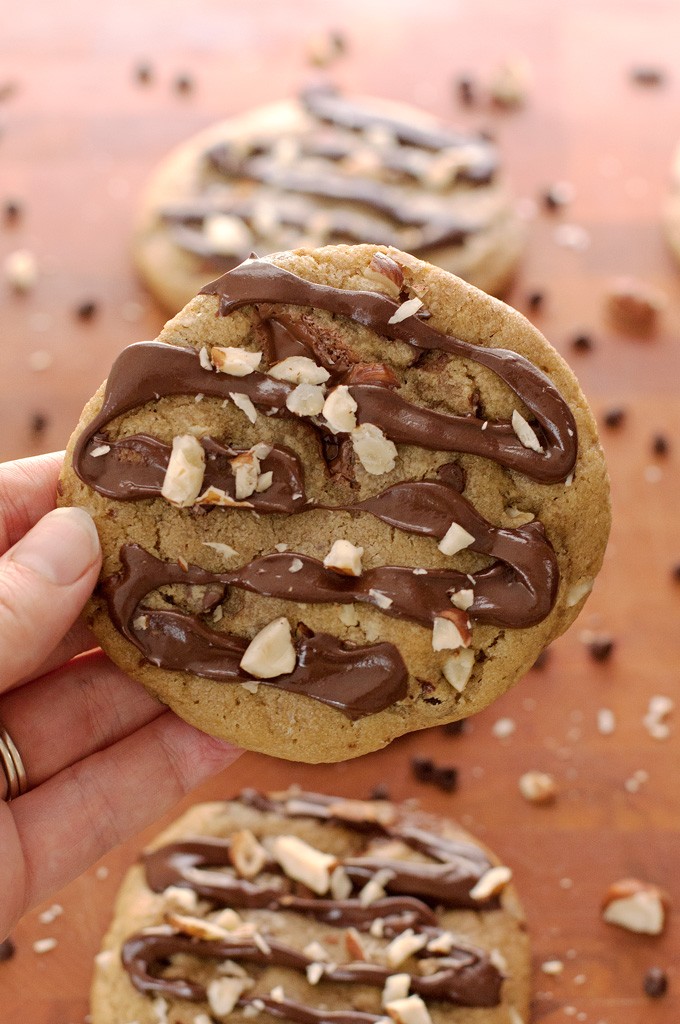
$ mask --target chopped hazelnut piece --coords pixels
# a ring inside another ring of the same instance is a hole
[[[507,866],[499,865],[491,868],[482,876],[471,890],[469,894],[472,899],[480,902],[486,900],[502,891],[512,878],[512,872]]]
[[[161,490],[162,496],[172,504],[181,507],[187,507],[193,504],[200,492],[205,472],[205,451],[196,438],[189,434],[173,437],[172,449]]]
[[[666,896],[656,885],[629,878],[613,883],[606,892],[602,906],[602,916],[606,922],[617,925],[632,932],[655,935],[661,934],[665,926]]]
[[[267,862],[267,856],[266,852],[253,833],[248,829],[242,829],[232,834],[229,849],[229,858],[239,876],[246,879],[251,879],[256,877]]]
[[[260,364],[263,353],[250,351],[236,346],[228,347],[214,346],[210,352],[210,360],[218,371],[237,377],[244,377],[254,372]]]
[[[330,391],[323,405],[323,415],[332,433],[351,433],[356,427],[356,416],[357,404],[346,385],[339,385]]]
[[[431,1018],[425,1003],[419,995],[412,995],[405,999],[394,1000],[384,1006],[388,1014],[397,1024],[432,1024]]]
[[[415,297],[404,301],[389,319],[388,324],[393,325],[401,322],[410,317],[416,315],[423,305],[422,299]]]
[[[452,522],[443,538],[439,541],[438,548],[443,554],[451,556],[468,547],[475,542],[475,537],[458,524],[454,522]]]
[[[338,866],[336,857],[322,852],[295,836],[289,835],[281,835],[274,838],[270,844],[271,853],[287,875],[294,880],[301,882],[318,895],[323,895],[329,891],[332,870]]]
[[[273,378],[296,384],[320,385],[325,383],[330,377],[330,372],[310,358],[305,356],[290,356],[276,363],[269,369],[268,374]]]
[[[528,771],[521,776],[518,784],[521,795],[530,803],[539,804],[548,804],[554,802],[557,795],[557,786],[554,777],[550,774],[538,771]]]
[[[459,693],[463,692],[470,678],[475,662],[475,653],[473,649],[468,648],[457,650],[447,658],[442,668],[442,673],[444,677],[454,688]]]
[[[271,622],[256,634],[243,655],[240,666],[244,671],[259,679],[268,679],[293,672],[296,665],[296,652],[291,639],[289,622],[284,616]]]
[[[364,552],[364,548],[356,546],[349,541],[342,539],[337,539],[333,544],[329,552],[323,560],[323,565],[343,575],[358,577],[362,575],[362,566],[361,559]]]
[[[511,422],[513,430],[523,446],[539,453],[543,453],[544,449],[541,445],[535,432],[527,421],[517,410],[513,410]]]
[[[398,452],[395,444],[387,438],[381,429],[374,424],[364,423],[352,430],[351,438],[354,451],[364,469],[371,475],[381,475],[393,471]]]

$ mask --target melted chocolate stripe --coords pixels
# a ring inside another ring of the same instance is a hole
[[[184,570],[176,563],[163,563],[137,545],[125,545],[121,550],[122,572],[106,581],[105,588],[111,616],[116,628],[134,644],[151,664],[186,671],[222,682],[235,683],[253,682],[252,678],[241,670],[240,663],[248,643],[247,639],[211,630],[195,617],[179,612],[142,608],[139,604],[150,591],[166,584],[205,584],[224,582],[219,574],[213,574],[195,565]],[[387,642],[360,647],[349,647],[327,633],[300,637],[296,642],[296,667],[293,673],[273,679],[256,680],[260,684],[311,697],[355,718],[383,710],[406,696],[408,673],[397,647]]]
[[[385,595],[394,603],[384,613],[428,624],[450,605],[449,592],[474,587],[474,600],[469,612],[476,619],[502,626],[523,627],[540,622],[550,610],[558,580],[556,557],[537,522],[514,529],[496,528],[483,518],[453,485],[444,480],[397,483],[375,497],[349,505],[334,506],[317,504],[305,497],[303,468],[297,456],[289,449],[275,446],[262,464],[262,472],[273,471],[273,485],[264,492],[253,494],[247,501],[256,511],[290,513],[319,509],[350,512],[365,511],[384,522],[405,531],[424,534],[441,541],[454,520],[475,538],[470,549],[504,562],[472,575],[450,570],[429,570],[416,576],[411,568],[387,566],[366,570],[360,578],[341,576],[310,556],[293,552],[266,555],[213,580],[276,598],[313,603],[351,603],[355,601],[376,605],[375,591]],[[160,495],[171,448],[142,434],[109,442],[112,451],[104,458],[96,458],[97,490],[120,501]],[[228,461],[239,453],[205,437],[202,442],[207,454],[204,487],[216,486],[234,497],[234,478]],[[128,452],[142,456],[141,465],[127,463]],[[292,562],[303,564],[292,580]],[[100,443],[104,438],[95,435],[92,445]]]
[[[446,129],[424,128],[381,113],[376,113],[346,99],[335,90],[327,87],[317,87],[304,90],[301,95],[301,101],[308,111],[321,120],[354,131],[365,131],[372,128],[386,129],[402,144],[436,151],[452,147],[469,145],[469,138]]]
[[[482,454],[545,483],[563,482],[573,469],[576,458],[576,425],[571,411],[549,378],[527,359],[512,351],[475,345],[437,331],[416,316],[393,324],[388,323],[400,306],[394,300],[377,292],[344,290],[310,282],[272,264],[261,261],[249,261],[203,288],[201,293],[218,295],[220,315],[225,316],[244,306],[279,302],[327,310],[346,317],[391,340],[400,340],[419,350],[441,350],[486,366],[508,385],[539,421],[546,449],[539,453],[523,446],[509,424],[503,424],[507,437],[490,442],[483,438],[490,428],[475,427],[481,436],[473,454]],[[375,403],[375,388],[371,409],[381,417],[374,420],[390,438],[397,427],[394,415]],[[404,443],[421,443],[422,428],[407,422],[400,438]],[[468,451],[468,430],[457,432],[455,451]],[[362,405],[370,385],[354,387],[354,396],[360,395],[358,415],[362,417]],[[417,416],[422,411],[406,402],[399,415]],[[394,398],[393,392],[378,388],[382,397]]]
[[[126,940],[122,950],[122,961],[135,987],[145,994],[160,992],[202,1002],[207,996],[205,988],[198,983],[182,979],[159,978],[156,973],[163,961],[180,952],[196,957],[241,960],[261,966],[280,966],[303,972],[314,960],[269,936],[266,941],[271,952],[265,953],[257,944],[236,940],[198,940],[180,935],[138,934]],[[410,991],[428,998],[471,1006],[498,1005],[501,977],[482,951],[458,947],[441,962],[445,965],[435,974],[428,976],[411,975]],[[326,969],[324,976],[328,981],[354,983],[382,987],[394,970],[366,962],[355,962]]]

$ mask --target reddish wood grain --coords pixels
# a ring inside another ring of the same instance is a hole
[[[652,740],[641,723],[651,696],[678,693],[680,587],[669,571],[680,558],[678,455],[680,436],[680,275],[665,248],[658,221],[671,157],[680,131],[677,62],[680,10],[672,0],[551,3],[492,0],[348,3],[334,10],[308,0],[292,3],[198,0],[191,5],[145,0],[134,5],[37,0],[13,7],[0,35],[0,80],[17,82],[15,94],[0,102],[0,202],[17,197],[26,211],[14,226],[0,224],[0,258],[22,246],[36,253],[41,275],[33,293],[16,297],[0,281],[0,457],[12,458],[61,446],[115,354],[128,342],[155,336],[164,318],[133,277],[127,251],[137,196],[146,176],[169,147],[216,118],[291,93],[313,73],[305,61],[305,41],[317,32],[335,26],[347,32],[351,51],[333,74],[347,89],[414,101],[460,123],[486,127],[496,134],[518,194],[533,202],[556,179],[572,182],[576,197],[562,213],[548,214],[538,206],[530,223],[530,246],[509,301],[525,312],[530,290],[545,291],[545,302],[535,321],[574,366],[599,415],[619,404],[627,410],[624,425],[603,432],[612,478],[615,522],[605,567],[581,620],[552,650],[549,662],[471,723],[464,735],[416,734],[359,761],[317,769],[249,755],[191,799],[228,796],[244,785],[282,786],[292,782],[359,796],[385,781],[394,797],[418,797],[426,808],[458,817],[511,864],[526,904],[535,951],[535,1021],[622,1024],[669,1022],[680,1017],[680,751],[676,713],[668,741]],[[65,913],[48,925],[32,911],[16,929],[17,956],[0,967],[0,1023],[67,1024],[84,1020],[91,967],[119,880],[145,836],[109,855],[105,880],[92,870],[56,897]],[[673,906],[666,934],[658,940],[627,934],[600,921],[599,902],[610,881],[632,873],[668,888]],[[637,275],[665,290],[670,302],[654,336],[642,341],[615,329],[603,313],[607,281],[620,274]],[[483,99],[473,108],[459,108],[451,82],[466,71],[484,84],[499,60],[517,54],[527,57],[534,75],[529,101],[519,112],[497,112]],[[409,759],[424,753],[460,769],[459,791],[449,796],[413,780]],[[529,806],[518,793],[517,779],[528,768],[554,772],[561,794],[551,807]],[[586,630],[610,633],[617,643],[608,663],[594,663],[582,641]],[[656,1002],[642,993],[643,972],[654,964],[669,970],[670,992]],[[670,75],[659,88],[634,85],[628,71],[638,64],[659,65]],[[556,227],[576,223],[588,232],[589,245],[580,252],[556,244]],[[597,732],[599,708],[612,708],[618,724],[610,737]],[[570,342],[580,329],[590,332],[596,344],[590,353],[574,353]],[[651,439],[662,431],[672,444],[666,459],[651,454]],[[87,298],[97,302],[96,316],[85,324],[73,312]],[[496,739],[491,727],[504,716],[517,726],[508,739]],[[566,965],[558,979],[543,975],[539,964],[555,957]],[[141,59],[153,67],[152,82],[140,86],[132,73]],[[196,83],[188,95],[177,94],[172,81],[186,71]],[[31,943],[48,935],[58,939],[57,948],[40,957]],[[42,373],[30,369],[30,356],[45,351],[53,361]],[[40,435],[30,429],[36,412],[49,421]]]

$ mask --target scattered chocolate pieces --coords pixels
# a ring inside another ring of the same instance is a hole
[[[11,224],[15,223],[20,218],[23,211],[21,203],[18,200],[10,199],[5,201],[4,208],[4,219],[6,223]]]
[[[175,91],[181,94],[187,94],[194,90],[194,79],[187,73],[180,73],[174,78],[173,87]]]
[[[644,976],[643,983],[643,988],[645,993],[652,998],[658,998],[662,997],[666,994],[668,987],[668,977],[666,973],[662,968],[656,967],[650,967]]]
[[[471,76],[465,74],[458,77],[453,84],[460,103],[466,106],[471,106],[476,102],[477,94],[476,84],[474,80]]]
[[[626,415],[626,411],[621,407],[613,407],[604,414],[603,421],[605,426],[611,429],[615,429],[621,426],[625,419]]]
[[[594,636],[586,645],[590,655],[595,661],[602,662],[608,661],[613,652],[615,644],[613,638],[606,635]]]
[[[544,292],[537,290],[529,293],[527,297],[527,304],[530,310],[537,311],[543,307],[545,296]]]
[[[568,182],[557,182],[545,188],[542,194],[542,202],[545,208],[550,211],[554,211],[568,204],[573,198],[573,188]]]
[[[79,320],[89,321],[94,317],[97,311],[97,304],[92,300],[85,300],[76,307],[76,315]]]
[[[411,759],[411,767],[415,778],[419,781],[432,784],[448,793],[453,792],[457,786],[458,778],[458,770],[452,766],[439,766],[430,758],[417,756]]]
[[[585,352],[592,351],[594,347],[594,341],[591,335],[584,332],[582,332],[575,335],[571,343],[574,350],[581,352]]]
[[[666,74],[664,70],[658,67],[647,65],[642,65],[631,68],[630,77],[635,84],[646,86],[659,86],[664,84],[666,80]]]
[[[664,457],[668,455],[670,447],[668,439],[666,435],[659,433],[654,436],[652,443],[652,450],[654,454],[660,457]]]
[[[37,436],[43,434],[48,425],[48,420],[47,416],[40,412],[36,412],[31,416],[30,425],[31,433]]]
[[[15,945],[11,938],[8,938],[1,942],[0,943],[0,963],[11,959],[15,955],[16,949]]]
[[[153,77],[153,73],[151,65],[147,62],[140,62],[136,67],[134,73],[136,81],[142,84],[146,84],[150,83]]]

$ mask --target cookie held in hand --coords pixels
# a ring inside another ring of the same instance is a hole
[[[370,242],[405,249],[497,295],[508,285],[524,247],[525,229],[506,186],[495,145],[483,137],[454,131],[435,117],[409,105],[376,99],[345,97],[328,87],[307,88],[299,98],[261,107],[206,129],[171,152],[153,175],[143,201],[133,247],[136,266],[151,291],[172,315],[211,279],[239,264],[253,249],[260,254],[330,243]]]
[[[104,553],[102,579],[89,608],[91,627],[113,660],[193,725],[247,748],[308,762],[342,760],[383,746],[399,734],[469,716],[504,692],[578,613],[600,567],[609,527],[608,482],[593,417],[570,369],[535,328],[515,311],[453,276],[396,250],[365,245],[303,250],[248,261],[204,289],[153,341],[123,350],[107,381],[87,406],[70,443],[61,482],[61,502],[85,507],[97,522]]]
[[[155,1024],[162,1018],[185,1024],[226,1018],[265,1024],[275,1017],[298,1024],[340,1021],[344,1024],[376,1024],[387,1017],[403,1024],[508,1024],[528,1020],[530,957],[524,921],[509,869],[453,823],[388,802],[352,800],[296,791],[266,795],[250,790],[231,802],[197,805],[160,836],[124,880],[112,925],[96,962],[92,999],[92,1024],[116,1024],[121,1021]]]

